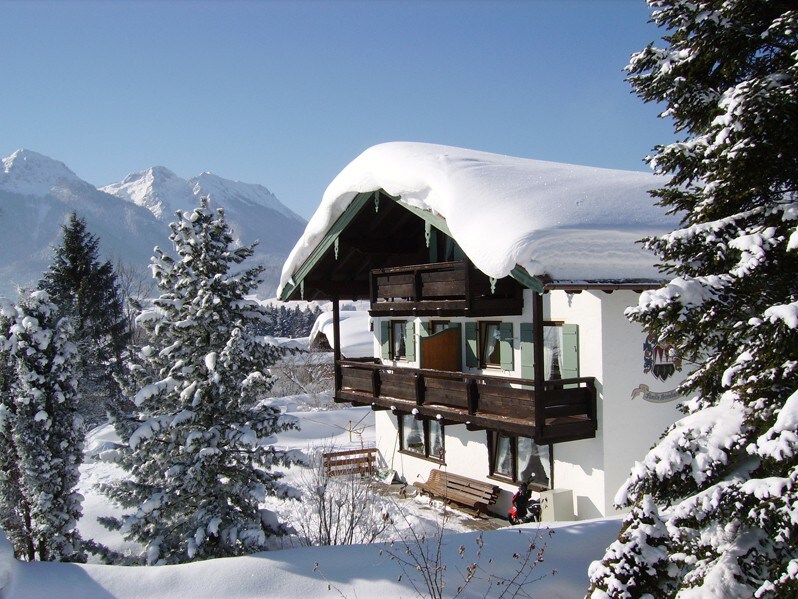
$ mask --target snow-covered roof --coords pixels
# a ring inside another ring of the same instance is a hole
[[[678,226],[678,219],[656,206],[647,192],[665,183],[650,173],[604,169],[519,158],[447,146],[396,141],[371,147],[346,166],[328,187],[317,210],[284,265],[278,296],[286,285],[296,283],[291,279],[358,194],[382,189],[402,203],[444,218],[450,233],[476,267],[490,277],[505,278],[518,265],[534,276],[548,276],[556,280],[657,280],[662,278],[655,266],[655,256],[634,243],[644,237],[669,232]]]
[[[369,329],[369,323],[370,317],[367,311],[340,311],[339,316],[340,349],[343,356],[347,358],[360,358],[373,357],[374,351],[374,335]],[[333,312],[322,312],[316,320],[310,333],[310,340],[315,339],[320,333],[326,337],[330,347],[334,346],[333,333]]]

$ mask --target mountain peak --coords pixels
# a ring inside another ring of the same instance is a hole
[[[53,187],[64,182],[75,181],[82,181],[63,163],[31,150],[19,149],[9,156],[2,159],[2,171],[0,171],[0,190],[18,194],[42,197],[48,195]]]
[[[265,186],[258,184],[253,184],[227,179],[206,171],[188,181],[197,197],[207,196],[212,200],[210,201],[224,199],[223,204],[233,201],[241,202],[245,204],[262,206],[279,213],[289,219],[304,222],[302,218],[297,215],[280,202],[274,194]]]
[[[143,171],[135,172],[127,175],[123,181],[105,186],[99,189],[105,192],[130,201],[151,211],[158,219],[167,221],[171,220],[176,209],[189,210],[198,204],[187,181],[181,178],[164,166],[153,166]]]
[[[168,168],[161,166],[154,166],[142,171],[134,172],[127,175],[120,184],[128,184],[145,180],[150,182],[157,181],[180,179],[177,175]],[[119,183],[112,185],[120,185]]]

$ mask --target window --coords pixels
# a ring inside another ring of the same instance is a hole
[[[544,379],[552,381],[579,377],[579,365],[578,328],[574,324],[555,322],[544,322],[543,332],[544,360]]]
[[[488,438],[491,476],[518,482],[528,480],[531,476],[533,482],[544,487],[550,487],[551,481],[551,446],[538,446],[531,438],[525,437],[510,436],[505,434],[489,431]]]
[[[481,322],[479,330],[480,364],[480,368],[493,367],[501,367],[501,351],[500,342],[501,338],[500,323],[496,322]]]
[[[556,325],[544,325],[543,329],[544,333],[544,380],[559,380],[563,378],[561,370],[563,341],[562,336],[562,326]]]
[[[380,322],[381,359],[386,360],[400,360],[413,361],[416,359],[415,354],[415,325],[414,321],[398,320],[391,320],[385,319]]]
[[[450,327],[450,321],[446,320],[435,320],[430,322],[430,333],[434,335],[443,331]]]
[[[549,381],[557,381],[563,379],[570,379],[579,377],[579,349],[578,326],[570,323],[548,321],[543,323],[543,379]],[[529,379],[534,378],[534,328],[532,323],[521,323],[520,332],[520,346],[522,378]]]
[[[465,331],[465,363],[468,368],[500,368],[506,371],[514,371],[514,346],[513,323],[509,322],[483,321],[478,322],[468,321],[464,323]]]
[[[405,338],[406,330],[406,321],[402,320],[392,320],[390,326],[390,358],[394,360],[406,359],[407,354]]]
[[[442,462],[444,458],[444,432],[443,427],[438,420],[417,420],[414,415],[401,413],[398,417],[400,444],[400,450],[427,458]]]

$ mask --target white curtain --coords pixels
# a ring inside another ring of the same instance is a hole
[[[437,420],[429,420],[429,440],[430,444],[428,456],[443,459],[443,437],[441,425]]]
[[[552,366],[555,361],[555,355],[558,366],[557,378],[560,378],[559,367],[562,363],[562,327],[558,326],[544,326],[544,380],[550,380],[552,375]]]
[[[517,454],[519,479],[523,481],[529,479],[533,474],[532,481],[542,485],[548,486],[551,476],[550,467],[549,450],[549,446],[538,446],[530,438],[524,437],[518,437],[517,442]]]

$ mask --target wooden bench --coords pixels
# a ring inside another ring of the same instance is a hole
[[[323,455],[323,464],[325,472],[328,476],[338,476],[356,474],[363,476],[367,475],[370,476],[376,473],[377,457],[377,448],[365,448],[363,449],[358,449],[325,453]]]
[[[478,517],[482,512],[486,512],[488,506],[493,504],[497,501],[499,494],[498,486],[450,473],[437,469],[432,469],[426,482],[414,482],[413,485],[428,495],[442,499],[449,503],[453,502],[474,508]]]

